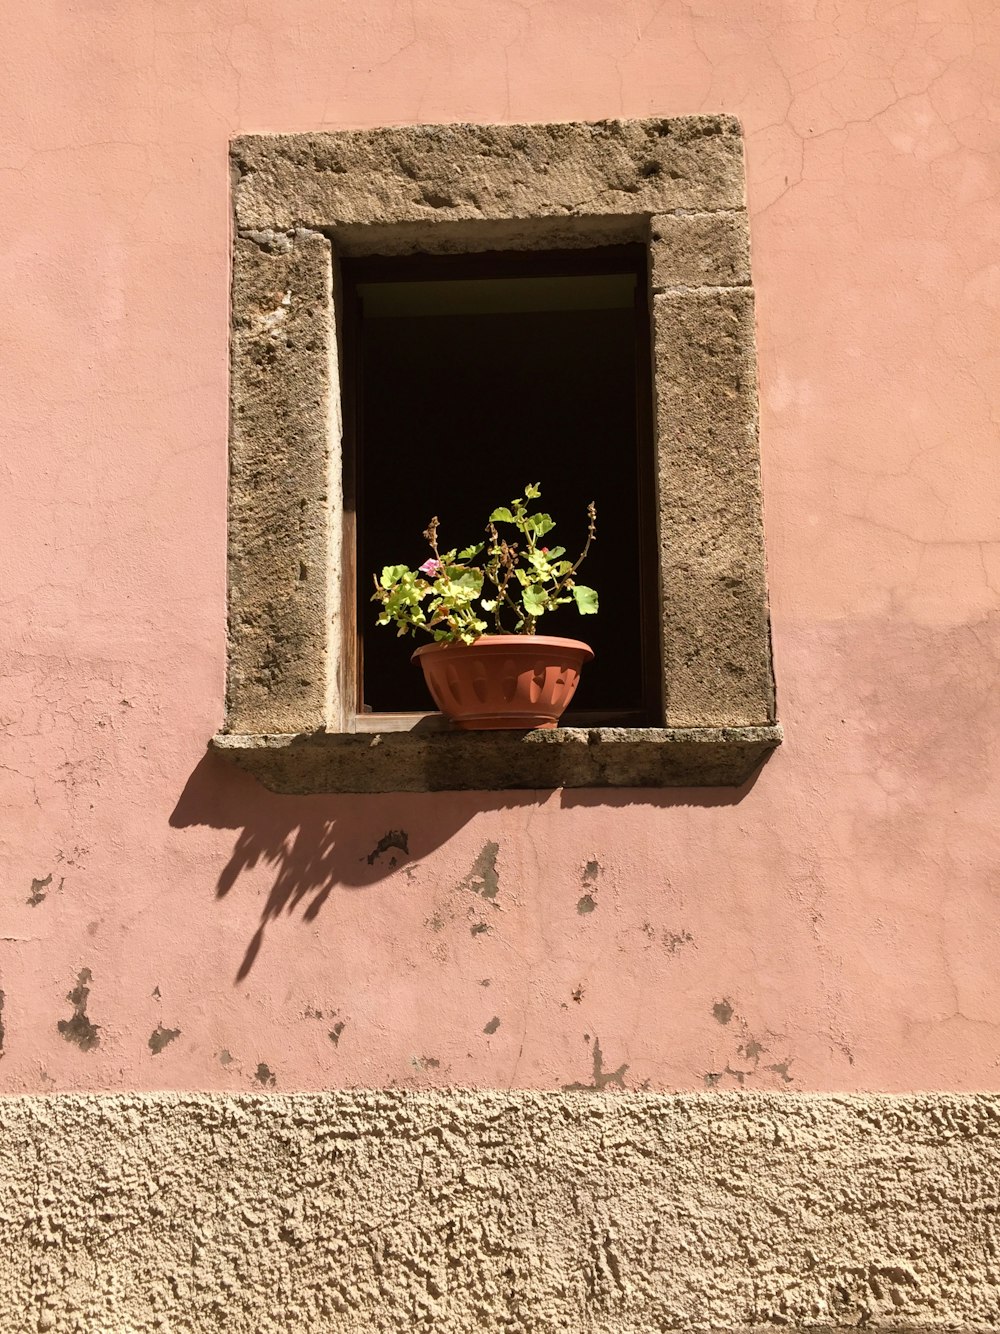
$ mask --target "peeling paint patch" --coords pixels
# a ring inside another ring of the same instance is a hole
[[[58,1031],[66,1040],[79,1046],[82,1052],[89,1051],[99,1046],[99,1027],[91,1022],[86,1013],[86,1008],[90,991],[89,984],[92,980],[92,974],[89,968],[84,967],[77,976],[77,984],[65,998],[73,1005],[73,1016],[68,1020],[60,1020],[57,1024]]]
[[[772,1049],[749,1031],[744,1020],[740,1019],[737,1026],[743,1032],[735,1047],[735,1054],[728,1057],[722,1069],[707,1073],[702,1077],[708,1087],[758,1087],[761,1080],[766,1085],[775,1085],[778,1081],[766,1075],[778,1076],[783,1085],[794,1084],[795,1080],[789,1071],[794,1058],[789,1054],[767,1066],[761,1064],[761,1057]],[[730,1000],[724,999],[713,1006],[713,1013],[719,1023],[728,1024],[736,1016]],[[787,1039],[769,1031],[765,1035],[772,1041],[776,1040],[784,1043]]]
[[[26,901],[28,905],[33,907],[37,906],[45,900],[46,896],[46,892],[53,880],[53,874],[51,871],[44,879],[32,878],[30,894]]]
[[[677,953],[679,949],[687,945],[694,943],[693,937],[686,929],[679,932],[664,931],[663,936],[663,944],[666,949],[668,954],[673,955]]]
[[[161,993],[159,988],[157,984],[154,988],[151,994],[152,998],[161,999]]]
[[[345,1027],[345,1021],[338,1021],[329,1032],[328,1036],[334,1046],[338,1046],[341,1035]]]
[[[261,1085],[274,1087],[276,1083],[276,1077],[267,1064],[262,1062],[258,1064],[255,1074],[255,1078]]]
[[[440,932],[443,928],[445,924],[444,920],[437,912],[432,916],[424,921],[424,925],[435,932]]]
[[[581,983],[571,993],[572,1000],[577,1003],[582,1003],[582,1000],[585,994],[585,989]]]
[[[490,931],[490,926],[486,923],[481,922],[479,923],[475,923],[470,929],[470,934],[473,936],[481,935]]]
[[[496,1032],[500,1025],[501,1020],[498,1016],[494,1016],[484,1027],[483,1032],[488,1035],[492,1035]]]
[[[147,1041],[153,1056],[160,1054],[166,1046],[182,1034],[180,1029],[165,1029],[160,1023]]]
[[[424,1070],[440,1068],[440,1060],[436,1058],[423,1055],[411,1057],[411,1065],[416,1069]]]
[[[628,1067],[628,1063],[624,1063],[615,1070],[605,1073],[603,1066],[603,1054],[598,1037],[595,1033],[593,1052],[593,1080],[592,1084],[574,1083],[563,1086],[564,1091],[603,1091],[610,1085],[614,1085],[621,1089],[625,1090],[624,1077]],[[585,1034],[585,1041],[589,1040],[589,1036]]]
[[[378,858],[393,849],[402,852],[405,856],[409,857],[408,838],[407,831],[390,829],[379,839],[375,847],[367,857],[368,866],[374,865]],[[389,867],[395,867],[398,863],[398,858],[394,855],[389,858]]]
[[[219,1054],[218,1058],[220,1062],[224,1067],[228,1067],[234,1059],[228,1049],[223,1049]]]
[[[647,919],[642,924],[641,930],[651,944],[659,939],[668,955],[673,956],[690,945],[697,948],[693,935],[687,930],[683,928],[676,930],[665,928],[661,930]]]
[[[491,902],[496,900],[499,889],[497,862],[499,843],[490,841],[486,843],[474,863],[469,873],[458,885],[458,889],[469,891]]]
[[[582,877],[582,887],[586,891],[577,903],[577,913],[582,916],[593,912],[598,904],[594,896],[596,892],[596,881],[603,871],[597,860],[590,860],[585,865]]]

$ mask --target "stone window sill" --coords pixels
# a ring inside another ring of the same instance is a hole
[[[383,732],[283,734],[216,734],[211,744],[270,789],[285,794],[579,788],[654,788],[684,786],[738,786],[748,780],[783,738],[779,725],[736,727],[664,728],[567,727],[535,732],[459,732],[433,728]]]

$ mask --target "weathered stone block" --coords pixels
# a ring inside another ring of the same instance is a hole
[[[334,336],[330,245],[324,236],[299,230],[293,237],[236,239],[234,250],[230,455],[229,552],[229,667],[227,689],[227,726],[241,731],[272,730],[309,731],[323,725],[326,715],[331,554],[336,533],[330,500],[331,474],[338,462],[331,424],[330,363]]]
[[[524,733],[433,730],[353,734],[313,733],[307,736],[217,735],[212,745],[269,788],[282,793],[487,790],[609,787],[738,786],[747,781],[783,737],[778,726],[730,729],[568,728]]]
[[[737,208],[743,204],[743,163],[740,125],[734,118],[722,115],[659,119],[530,125],[433,125],[281,136],[247,136],[234,141],[231,154],[239,176],[235,194],[237,226],[248,230],[395,224],[431,221],[524,219],[592,215],[654,215],[676,209]]]
[[[651,284],[653,292],[661,292],[670,287],[738,286],[750,284],[749,224],[745,210],[729,212],[662,215],[652,219],[650,234]]]
[[[752,292],[722,289],[673,293],[654,298],[654,349],[657,431],[659,539],[663,606],[663,664],[667,727],[748,726],[774,720],[774,695],[770,658],[757,435],[757,405]]]

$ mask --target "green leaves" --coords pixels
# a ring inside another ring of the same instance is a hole
[[[577,606],[578,611],[582,614],[595,614],[598,610],[598,594],[593,588],[577,584],[572,587],[572,594]]]
[[[594,614],[598,608],[597,593],[591,588],[575,584],[574,575],[588,553],[595,536],[595,508],[587,506],[588,526],[584,548],[574,564],[567,560],[565,546],[544,547],[538,544],[556,526],[549,513],[530,513],[530,501],[540,498],[539,484],[527,484],[523,495],[491,511],[486,530],[490,540],[440,553],[438,545],[439,519],[433,518],[424,533],[433,555],[415,570],[403,565],[386,565],[374,580],[373,601],[381,603],[376,622],[381,625],[395,624],[401,636],[421,629],[439,642],[472,642],[491,628],[479,613],[492,616],[495,633],[506,633],[512,619],[515,632],[533,634],[539,616],[573,602],[581,614]],[[510,536],[498,534],[497,523],[514,528]]]
[[[546,590],[541,585],[532,585],[525,588],[522,597],[523,607],[530,617],[536,618],[543,614],[547,607],[547,601]]]
[[[470,570],[459,573],[458,567],[452,566],[436,581],[435,589],[439,594],[442,602],[447,602],[459,606],[467,604],[475,599],[481,590],[483,581],[483,573],[478,570]]]
[[[394,565],[392,566],[385,566],[382,571],[380,582],[382,588],[387,590],[390,589],[406,575],[409,573],[408,567],[401,565]]]
[[[542,537],[554,528],[555,524],[549,515],[542,513],[526,517],[521,525],[523,531],[537,539]]]

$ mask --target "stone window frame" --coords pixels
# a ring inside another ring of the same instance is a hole
[[[229,614],[226,721],[213,744],[277,791],[298,792],[740,784],[782,739],[775,715],[759,466],[755,339],[741,127],[731,116],[696,117],[536,125],[434,125],[238,138],[231,145],[235,223],[233,239],[229,523]],[[361,730],[346,693],[353,642],[353,546],[343,504],[337,298],[337,260],[361,255],[563,249],[635,242],[648,245],[651,294],[663,715],[661,727],[561,729],[522,735],[451,732],[425,725]]]

